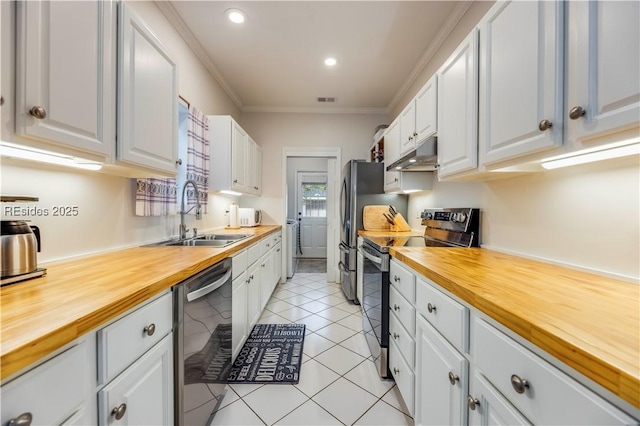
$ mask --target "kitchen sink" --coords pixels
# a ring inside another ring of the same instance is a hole
[[[250,234],[205,234],[195,237],[182,240],[176,238],[162,241],[155,243],[149,244],[146,246],[171,246],[214,247],[226,247],[250,236]]]

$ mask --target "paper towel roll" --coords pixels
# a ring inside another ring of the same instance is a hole
[[[238,228],[239,226],[239,210],[238,206],[234,203],[232,203],[229,208],[229,227],[232,228]]]

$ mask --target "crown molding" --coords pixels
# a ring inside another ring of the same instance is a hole
[[[388,115],[387,108],[378,108],[334,107],[279,107],[257,106],[246,106],[241,109],[242,112],[257,113],[297,113],[320,114],[365,114]]]
[[[198,58],[238,109],[242,111],[243,105],[242,100],[234,91],[211,60],[207,53],[175,9],[171,1],[161,0],[154,1],[158,7],[165,16],[182,37]]]
[[[456,26],[474,1],[461,1],[447,18],[444,23],[427,49],[420,58],[404,83],[386,108],[388,114],[391,114],[393,110],[397,107],[399,102],[403,98],[433,57]]]

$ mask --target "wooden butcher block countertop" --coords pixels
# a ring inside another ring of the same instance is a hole
[[[369,231],[362,230],[358,231],[358,236],[369,237],[403,237],[422,236],[424,232],[416,231],[393,232],[391,231]]]
[[[640,289],[639,285],[484,249],[470,248],[391,248],[391,255],[513,331],[636,407],[640,408]]]
[[[198,272],[251,245],[267,235],[278,231],[282,227],[265,225],[253,228],[218,230],[214,233],[252,234],[253,236],[224,248],[200,247],[137,247],[47,266],[47,276],[5,286],[0,289],[0,350],[1,380],[6,378],[86,333],[93,330]]]

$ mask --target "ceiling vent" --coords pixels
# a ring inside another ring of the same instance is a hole
[[[317,102],[326,103],[332,103],[336,102],[336,98],[334,97],[318,97],[317,100]]]

